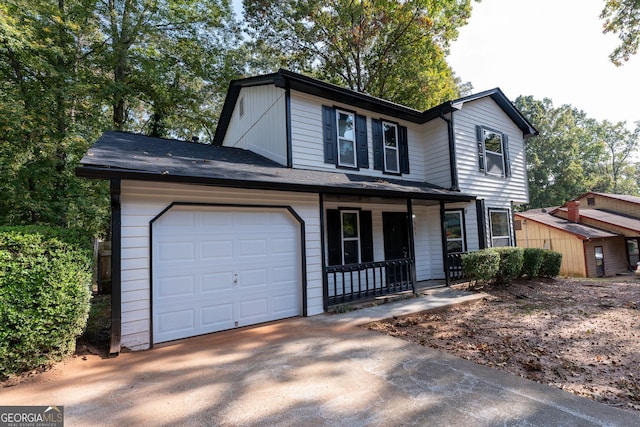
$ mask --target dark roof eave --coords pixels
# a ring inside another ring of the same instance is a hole
[[[475,200],[475,196],[463,194],[458,195],[450,194],[440,194],[382,189],[363,188],[309,184],[284,183],[264,181],[246,180],[234,180],[218,178],[166,174],[166,175],[143,171],[86,166],[80,166],[75,169],[76,176],[84,178],[103,179],[118,179],[159,182],[167,182],[189,184],[194,184],[232,188],[243,188],[313,193],[325,193],[346,194],[379,197],[446,201],[451,202],[466,202]]]

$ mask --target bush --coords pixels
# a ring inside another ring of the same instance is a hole
[[[85,328],[89,308],[91,277],[91,245],[87,235],[80,232],[48,227],[0,227],[0,380],[10,375],[42,366],[71,354],[75,349],[75,340]]]
[[[472,280],[484,282],[488,281],[494,277],[498,270],[500,262],[500,257],[497,251],[490,249],[486,249],[468,253],[462,255],[462,266],[464,275]]]
[[[558,276],[560,272],[562,258],[562,254],[559,252],[549,250],[545,250],[543,256],[541,265],[539,271],[539,276],[543,277],[552,278]]]
[[[531,279],[538,276],[543,257],[545,250],[540,248],[525,248],[523,256],[523,264],[521,272],[521,276],[527,275],[526,276]]]
[[[499,268],[495,276],[496,283],[508,283],[513,279],[519,277],[523,264],[523,255],[524,251],[523,248],[515,247],[500,247],[494,249],[500,256]]]

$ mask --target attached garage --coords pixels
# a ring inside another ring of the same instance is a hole
[[[216,206],[173,204],[151,222],[152,258],[152,343],[159,343],[229,329],[300,315],[303,311],[301,252],[301,224],[288,208]]]

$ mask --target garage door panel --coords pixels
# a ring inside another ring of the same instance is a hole
[[[232,291],[234,287],[233,277],[233,273],[229,272],[221,272],[219,273],[202,274],[201,279],[201,290],[203,294],[227,291]]]
[[[233,303],[229,303],[208,305],[204,305],[201,309],[201,325],[207,332],[211,332],[233,328],[234,326]]]
[[[203,241],[200,246],[200,260],[229,260],[233,259],[233,242],[230,238],[229,240],[211,240]]]
[[[163,342],[301,314],[300,259],[299,226],[286,211],[270,209],[249,209],[236,211],[232,209],[181,206],[170,209],[153,225],[153,303],[154,343]],[[193,209],[189,214],[183,213],[184,209]]]

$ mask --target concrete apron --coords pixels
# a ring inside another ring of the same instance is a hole
[[[65,426],[203,425],[236,426],[485,426],[503,425],[526,426],[640,426],[640,416],[617,409],[411,343],[356,327],[353,313],[343,315],[288,319],[256,327],[201,336],[144,352],[124,353],[113,359],[101,359],[95,356],[73,358],[21,385],[0,390],[0,405],[64,405]]]

